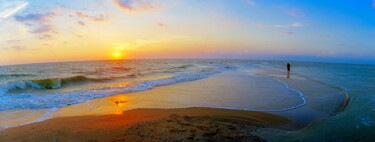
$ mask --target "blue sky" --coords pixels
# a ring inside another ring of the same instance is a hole
[[[371,0],[354,1],[350,0],[246,0],[180,0],[176,1],[164,0],[69,0],[62,1],[54,0],[45,1],[38,0],[0,0],[0,51],[4,56],[0,56],[0,64],[9,64],[56,61],[87,60],[114,59],[113,54],[118,52],[118,58],[128,59],[133,58],[211,58],[292,60],[330,62],[355,63],[375,64],[375,10],[375,2]]]

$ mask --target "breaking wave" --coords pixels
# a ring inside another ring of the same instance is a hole
[[[0,95],[9,92],[17,90],[21,90],[29,88],[40,89],[57,89],[70,84],[75,84],[89,82],[99,82],[112,80],[122,78],[129,78],[136,77],[136,74],[128,74],[130,75],[122,76],[116,76],[97,78],[91,78],[81,75],[63,78],[52,78],[44,79],[26,80],[10,82],[1,85],[0,90]]]
[[[176,73],[173,77],[165,79],[149,81],[145,81],[131,86],[127,86],[106,88],[93,90],[86,90],[63,93],[50,94],[42,95],[36,95],[24,93],[8,95],[0,95],[0,110],[19,109],[30,109],[53,108],[57,108],[66,106],[72,104],[80,103],[91,99],[105,97],[118,94],[128,93],[149,90],[155,87],[196,80],[205,78],[213,74],[219,73],[221,71],[212,71],[208,72],[184,73]],[[61,79],[54,78],[56,79],[35,80],[20,82],[15,82],[13,85],[18,88],[25,88],[28,86],[32,86],[36,88],[57,88],[64,84],[64,82],[77,82],[89,80],[94,80],[83,76],[77,76],[73,77]]]

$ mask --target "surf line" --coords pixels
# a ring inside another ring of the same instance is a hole
[[[304,97],[303,93],[296,89],[291,88],[290,89],[288,84],[276,78],[274,78],[266,76],[260,76],[248,74],[250,75],[248,76],[260,78],[264,78],[274,80],[284,85],[286,89],[288,89],[299,94],[299,98],[302,99],[303,103],[300,104],[295,106],[282,109],[274,110],[258,110],[246,109],[244,110],[252,111],[256,111],[273,112],[277,112],[286,111],[298,108],[304,106],[306,103],[306,99]]]
[[[43,116],[35,120],[28,122],[20,124],[14,125],[7,125],[0,127],[0,131],[4,130],[8,128],[16,127],[30,124],[44,121],[52,118],[50,116],[54,113],[58,111],[58,108],[54,107],[55,108],[49,108],[50,110],[46,112],[45,112]]]
[[[343,107],[341,107],[339,112],[343,112],[349,104],[349,103],[351,99],[351,97],[348,92],[344,91],[347,90],[340,87],[334,86],[318,80],[311,79],[307,77],[304,78],[320,83],[324,85],[326,85],[330,87],[334,88],[338,90],[344,94],[346,98],[342,106]]]

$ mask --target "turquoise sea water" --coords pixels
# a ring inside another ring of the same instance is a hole
[[[150,90],[155,87],[208,78],[216,74],[223,72],[241,69],[263,67],[268,67],[281,72],[285,72],[285,66],[286,62],[280,61],[260,61],[238,60],[120,60],[116,61],[97,61],[75,62],[32,64],[24,65],[0,66],[0,112],[5,111],[23,109],[33,110],[46,109],[56,109],[73,104],[80,103],[96,98],[100,98],[118,94]],[[349,104],[344,111],[332,117],[324,118],[315,121],[310,125],[298,131],[289,131],[270,129],[263,130],[259,133],[267,139],[275,141],[310,141],[314,140],[319,141],[325,140],[332,141],[344,141],[367,140],[374,139],[375,131],[375,66],[367,65],[336,64],[324,63],[292,62],[292,72],[298,75],[322,82],[331,86],[340,88],[348,92],[351,97]],[[279,110],[285,109],[280,106]],[[293,107],[298,107],[299,103]]]
[[[309,78],[311,79],[320,81],[332,86],[340,88],[344,90],[350,95],[350,99],[349,103],[343,112],[338,113],[336,116],[317,120],[310,125],[301,130],[292,132],[288,131],[274,130],[268,130],[264,131],[264,135],[274,141],[375,141],[375,66],[371,65],[338,64],[328,63],[317,63],[295,62],[293,65],[293,69],[295,73]],[[283,68],[277,62],[273,62],[271,66],[278,68]]]

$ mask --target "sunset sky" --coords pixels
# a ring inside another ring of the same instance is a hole
[[[82,60],[137,59],[189,58],[240,59],[255,59],[301,61],[314,61],[375,64],[375,0],[260,0],[63,0],[0,0],[0,65],[41,62],[69,61]]]

